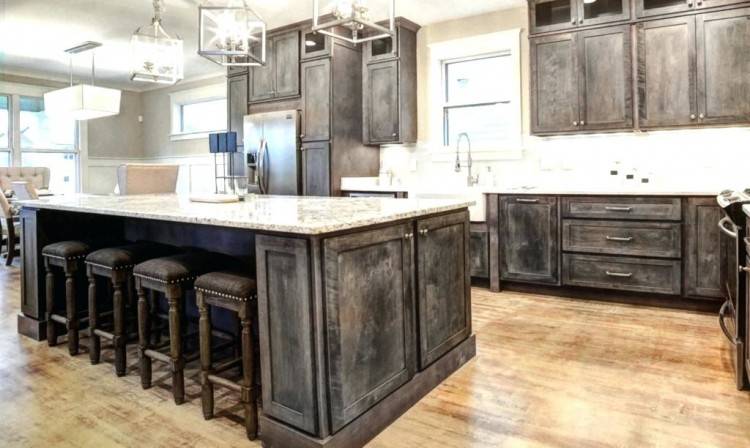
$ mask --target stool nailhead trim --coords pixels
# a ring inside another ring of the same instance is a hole
[[[56,255],[50,254],[46,254],[43,252],[42,254],[44,258],[45,257],[59,259],[68,261],[73,260],[86,258],[87,255],[74,256],[70,257],[64,257]]]
[[[189,277],[185,277],[171,281],[166,281],[166,280],[142,274],[134,273],[134,276],[161,283],[166,284],[175,284],[189,281],[194,280],[198,277],[195,276]]]
[[[136,264],[125,265],[112,267],[92,262],[86,261],[86,264],[89,265],[99,267],[104,269],[115,270],[115,271],[119,270],[123,270],[132,269],[135,265]]]
[[[195,288],[195,290],[207,294],[220,297],[229,299],[242,302],[246,302],[252,300],[253,296],[245,297],[240,297],[227,294],[212,290],[205,289],[201,288]]]

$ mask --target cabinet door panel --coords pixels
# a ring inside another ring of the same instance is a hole
[[[299,31],[295,31],[275,37],[274,40],[273,49],[274,53],[275,87],[275,97],[279,98],[299,95],[299,65],[300,59],[299,48]]]
[[[471,276],[481,278],[489,278],[489,235],[486,223],[476,224],[471,223],[470,245],[471,263]]]
[[[698,109],[702,123],[716,124],[725,123],[750,123],[750,8],[740,9],[700,15],[696,16],[697,47]]]
[[[639,122],[641,127],[673,126],[697,124],[696,115],[695,42],[695,21],[693,16],[642,23],[638,25],[638,72]]]
[[[685,295],[692,297],[707,297],[719,299],[723,297],[720,275],[721,254],[723,249],[720,232],[717,225],[723,215],[714,198],[688,198],[685,216],[685,242],[686,246],[685,255]]]
[[[398,141],[399,135],[399,96],[398,73],[399,62],[394,60],[385,62],[371,64],[367,65],[365,84],[365,120],[366,138],[369,143],[385,143]]]
[[[692,10],[695,0],[636,0],[636,17],[640,18],[666,14],[684,12]]]
[[[243,145],[243,139],[244,135],[243,131],[244,121],[244,117],[247,113],[248,107],[248,74],[228,78],[227,106],[228,108],[228,131],[237,133],[237,141],[238,145]]]
[[[585,2],[581,0],[579,4],[579,23],[585,26],[594,25],[630,19],[630,0],[599,0],[592,2]]]
[[[579,58],[581,106],[582,129],[589,130],[616,129],[627,129],[633,126],[631,41],[630,26],[619,26],[582,32],[578,33],[580,54]]]
[[[578,12],[578,0],[533,0],[529,2],[529,12],[531,29],[532,33],[539,33],[567,29],[577,26]]]
[[[331,112],[331,69],[329,58],[302,63],[302,120],[302,141],[322,141],[330,139]]]
[[[303,194],[306,196],[330,196],[330,144],[326,142],[320,142],[318,143],[307,143],[302,145],[303,177]]]
[[[418,286],[420,357],[420,370],[425,368],[469,336],[471,332],[470,287],[469,217],[467,211],[418,221]]]
[[[412,231],[412,225],[404,224],[382,229],[331,238],[324,241],[325,296],[329,394],[332,431],[337,431],[413,377],[416,363],[415,309],[412,285],[413,278],[412,241],[404,236]]]
[[[532,105],[532,131],[536,133],[543,133],[573,131],[578,130],[579,112],[578,68],[576,64],[577,48],[575,34],[565,34],[563,35],[532,39],[531,44],[531,83]]]
[[[501,279],[506,280],[550,284],[559,284],[558,201],[556,197],[502,196],[500,200],[499,225],[499,232],[501,259]]]
[[[250,71],[249,94],[249,102],[254,102],[268,100],[273,98],[275,94],[275,88],[274,84],[275,73],[273,53],[273,41],[269,39],[267,51],[267,66],[251,67]]]

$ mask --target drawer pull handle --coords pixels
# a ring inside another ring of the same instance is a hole
[[[624,212],[628,212],[632,211],[632,207],[621,207],[611,206],[607,206],[606,205],[605,210],[609,211]]]
[[[633,241],[633,237],[618,237],[606,236],[606,240],[608,241],[625,242],[629,242]]]
[[[612,277],[625,278],[629,278],[633,276],[633,274],[631,273],[623,273],[617,272],[605,271],[606,275]]]
[[[537,203],[540,201],[537,199],[526,199],[518,198],[517,197],[516,202],[521,203]]]

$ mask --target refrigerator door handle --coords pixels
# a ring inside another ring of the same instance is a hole
[[[265,171],[266,167],[265,159],[266,155],[267,144],[266,140],[261,140],[259,149],[258,154],[258,158],[257,162],[258,166],[258,183],[261,194],[267,194],[267,182],[266,175]]]

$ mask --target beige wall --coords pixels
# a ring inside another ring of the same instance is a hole
[[[522,96],[523,126],[524,132],[528,134],[529,86],[529,75],[528,71],[529,61],[528,29],[527,8],[526,7],[502,10],[491,13],[429,25],[420,29],[417,38],[418,77],[418,110],[419,132],[418,137],[420,141],[428,141],[430,137],[430,110],[432,110],[429,90],[430,86],[430,62],[429,45],[440,42],[520,28],[523,30],[521,38]]]
[[[144,157],[143,135],[143,126],[137,119],[142,113],[142,100],[140,92],[122,91],[120,113],[115,116],[87,121],[88,143],[88,155],[92,158],[139,158]]]
[[[170,104],[170,93],[188,89],[226,82],[226,78],[223,75],[202,80],[188,83],[181,83],[168,88],[149,91],[142,93],[142,113],[144,118],[143,129],[143,138],[144,156],[148,158],[169,157],[208,154],[207,138],[177,141],[171,141],[170,136],[171,129]]]

